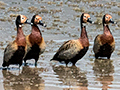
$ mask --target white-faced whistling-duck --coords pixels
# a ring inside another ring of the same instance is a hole
[[[82,25],[84,24],[82,23],[86,23],[88,22],[92,23],[92,21],[90,21],[90,15],[85,13],[84,12],[81,16],[80,23],[81,21],[81,34],[79,39],[75,40],[70,40],[64,43],[59,49],[51,60],[56,60],[62,62],[60,61],[64,61],[66,63],[66,67],[69,62],[70,62],[74,65],[75,65],[77,61],[83,57],[86,53],[89,47],[89,42],[86,30],[86,27]]]
[[[10,64],[19,64],[19,68],[22,64],[22,61],[25,54],[26,47],[26,43],[25,36],[22,30],[22,24],[26,23],[29,24],[31,24],[27,22],[27,17],[23,15],[18,15],[16,19],[17,33],[17,37],[16,38],[13,42],[9,43],[5,49],[4,53],[3,62],[2,66],[4,67],[7,66],[7,68],[8,68]]]
[[[42,36],[42,34],[38,26],[36,25],[39,24],[45,27],[47,26],[43,23],[42,22],[42,18],[38,15],[34,15],[32,18],[31,23],[32,23],[31,27],[32,25],[32,31],[30,35],[26,36],[27,48],[27,53],[25,57],[24,58],[25,65],[26,65],[26,61],[29,59],[35,59],[35,66],[37,66],[37,62],[39,58],[39,55],[43,53],[45,50],[46,45]]]
[[[98,59],[98,57],[107,57],[107,59],[110,59],[111,55],[115,48],[115,41],[113,37],[109,27],[108,24],[110,23],[114,23],[116,22],[112,21],[112,16],[108,14],[105,14],[103,17],[102,24],[103,22],[103,34],[99,35],[97,35],[94,41],[94,43],[93,50],[95,54],[95,58]]]

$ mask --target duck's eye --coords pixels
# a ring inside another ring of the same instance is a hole
[[[105,18],[108,19],[108,17]]]
[[[36,19],[38,19],[37,17]]]
[[[21,18],[24,19],[24,17]]]
[[[86,18],[86,16],[82,16],[85,18]]]

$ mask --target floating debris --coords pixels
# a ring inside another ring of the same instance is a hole
[[[58,16],[52,16],[55,18],[61,18]]]
[[[30,12],[31,13],[35,12],[36,13],[48,13],[48,11],[45,7],[41,9],[36,8],[38,7],[30,6],[32,7],[28,7],[28,8]]]
[[[98,24],[102,24],[102,18],[97,18],[95,22],[93,23]]]
[[[20,8],[16,7],[12,7],[8,8],[8,11],[6,12],[13,11],[11,12],[16,12],[23,11],[23,8],[21,6]]]
[[[79,7],[75,7],[73,10],[77,11],[75,12],[80,12],[80,8]]]
[[[9,16],[7,19],[7,21],[12,22],[12,20]]]
[[[0,6],[0,9],[5,9],[5,7],[4,6]]]
[[[51,24],[55,27],[57,27],[59,25],[55,23]]]
[[[106,6],[107,9],[110,9],[112,7],[110,6]]]
[[[86,2],[91,3],[89,2],[97,1],[95,0],[81,0],[86,3]]]
[[[17,31],[17,28],[15,26],[14,30]]]
[[[118,23],[117,26],[120,27],[120,23]]]
[[[103,12],[98,13],[97,11],[95,16],[98,17],[102,17],[103,16]]]
[[[17,36],[13,35],[10,37],[14,38]]]
[[[40,13],[48,13],[48,10],[46,9],[42,9],[41,8]]]
[[[46,27],[47,31],[48,30],[52,29],[52,27]]]
[[[120,49],[117,54],[118,55],[120,55]]]
[[[60,2],[60,3],[55,6],[62,6],[63,4],[63,2]]]
[[[74,17],[81,17],[81,15],[77,15]]]
[[[59,28],[63,28],[65,26],[59,26]]]
[[[116,5],[118,6],[119,9],[120,7],[120,5]]]
[[[2,1],[0,1],[0,6],[5,6],[7,4]]]
[[[5,21],[3,22],[7,21],[11,22],[13,20],[9,17],[2,17],[4,18],[0,18],[0,21]]]
[[[119,27],[115,27],[115,30],[120,30],[120,28]]]
[[[90,7],[101,7],[101,8],[105,5],[101,4],[91,4]]]
[[[55,19],[54,22],[60,22],[60,19]]]
[[[41,8],[46,8],[46,6],[41,6]]]
[[[0,21],[6,21],[6,19],[4,18],[0,18]]]
[[[117,3],[115,2],[111,2],[112,7],[113,6],[117,6]]]
[[[63,20],[63,24],[67,24],[68,21],[69,23],[69,20],[65,20],[64,22]]]
[[[6,49],[2,47],[1,50],[5,50]]]
[[[77,4],[68,4],[69,7],[79,7],[79,5]]]
[[[50,1],[46,2],[51,5],[53,4],[57,4],[54,2]]]
[[[4,46],[4,43],[2,42],[0,42],[0,46]]]
[[[10,17],[16,17],[20,14],[10,14]]]
[[[53,9],[49,11],[52,13],[62,12],[61,8],[60,10],[53,10]]]
[[[29,7],[28,8],[31,13],[32,13],[36,11],[37,9],[37,7],[31,6]]]
[[[120,15],[120,12],[118,12],[118,15]]]

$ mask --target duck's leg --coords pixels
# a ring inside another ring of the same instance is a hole
[[[19,65],[19,71],[21,66],[22,66],[22,62],[20,62]]]
[[[26,60],[24,60],[24,66],[27,66]]]
[[[74,66],[75,66],[76,62],[75,62],[71,65]]]
[[[9,66],[7,66],[7,70],[9,70],[9,67],[8,69]]]
[[[111,55],[111,53],[108,57],[107,55],[107,59],[110,59]]]
[[[97,54],[99,53],[95,54],[95,59],[98,59],[99,55]]]
[[[36,57],[35,62],[35,68],[37,65],[38,57],[37,59]]]
[[[67,67],[67,65],[69,62],[70,61],[65,61],[66,65]]]
[[[37,61],[35,61],[35,67],[37,67]]]

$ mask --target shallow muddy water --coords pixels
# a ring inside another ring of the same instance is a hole
[[[17,65],[11,65],[9,71],[0,69],[0,90],[120,90],[120,34],[120,0],[15,0],[4,0],[0,2],[0,56],[1,60],[0,61],[0,67],[2,67],[3,57],[4,48],[6,47],[9,42],[14,40],[16,35],[15,20],[17,14],[23,14],[27,16],[30,21],[34,14],[39,14],[47,26],[46,28],[39,26],[40,29],[47,45],[45,52],[40,56],[37,67],[34,67],[34,60],[28,61],[28,66],[22,66],[19,70]],[[66,41],[71,39],[75,39],[79,38],[80,34],[80,27],[79,23],[80,19],[80,15],[84,12],[91,14],[91,18],[96,24],[87,24],[86,26],[89,39],[90,43],[90,46],[88,51],[84,57],[76,63],[76,67],[69,64],[67,68],[65,65],[58,62],[50,62],[50,60],[61,45]],[[115,39],[116,45],[115,50],[112,55],[110,60],[95,60],[93,50],[92,51],[94,39],[97,34],[101,34],[103,32],[103,28],[101,22],[102,16],[106,13],[112,14],[113,20],[117,22],[117,25],[110,24],[109,26],[113,35]],[[23,30],[25,35],[30,34],[31,30],[31,25],[23,25]]]

